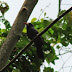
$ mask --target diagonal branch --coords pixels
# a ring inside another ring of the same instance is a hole
[[[50,28],[60,19],[72,10],[72,7],[70,8],[65,12],[57,18],[49,25],[40,33],[35,37],[33,39],[28,45],[27,44],[17,56],[16,54],[16,57],[12,59],[10,63],[1,71],[3,71],[9,67],[21,54],[34,42],[36,38],[37,38],[43,34]]]

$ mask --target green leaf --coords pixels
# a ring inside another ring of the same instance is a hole
[[[43,11],[43,9],[40,10]]]
[[[68,46],[69,42],[66,41],[66,37],[62,38],[61,37],[61,42],[63,46]]]
[[[20,70],[18,69],[16,69],[11,72],[20,72]]]
[[[27,29],[25,27],[23,30],[24,33],[27,33]]]
[[[34,22],[38,19],[36,18],[34,18],[30,21],[33,22]]]
[[[5,19],[4,26],[5,24],[6,29],[12,28],[11,27],[9,21]]]
[[[45,17],[48,18],[50,17]]]
[[[58,44],[56,48],[59,49],[60,47]]]
[[[40,28],[38,31],[40,32],[44,30],[44,28]]]
[[[44,72],[54,72],[54,69],[50,67],[45,67],[43,71]]]
[[[7,33],[7,30],[5,29],[1,29],[1,32],[6,33]]]
[[[46,11],[44,14],[44,18],[46,15]]]
[[[21,36],[20,40],[16,43],[16,46],[20,48],[23,48],[27,43],[28,45],[29,41],[25,36]]]
[[[52,53],[48,53],[50,54],[47,54],[47,56],[46,60],[48,63],[53,62],[53,61],[55,57],[56,56]]]
[[[42,23],[44,20],[43,18],[40,19]]]
[[[53,35],[54,31],[53,29],[52,31],[51,27],[48,31]]]

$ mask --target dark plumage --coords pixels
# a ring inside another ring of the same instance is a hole
[[[43,46],[43,42],[41,37],[38,37],[34,42],[37,49],[37,53],[39,58],[44,58],[42,47]],[[34,28],[33,24],[29,23],[25,23],[27,26],[27,34],[28,38],[32,40],[38,33],[38,31]]]

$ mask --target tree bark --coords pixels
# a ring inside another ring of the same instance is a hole
[[[0,70],[4,69],[3,68],[6,64],[11,54],[14,47],[20,36],[25,25],[24,22],[26,22],[28,19],[32,11],[36,4],[37,4],[38,0],[25,0],[25,1],[22,6],[17,16],[11,29],[10,32],[9,32],[7,37],[5,41],[0,49]]]

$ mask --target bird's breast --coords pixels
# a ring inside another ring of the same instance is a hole
[[[27,32],[28,39],[29,37],[31,40],[39,33],[36,33],[33,29],[28,29]]]

